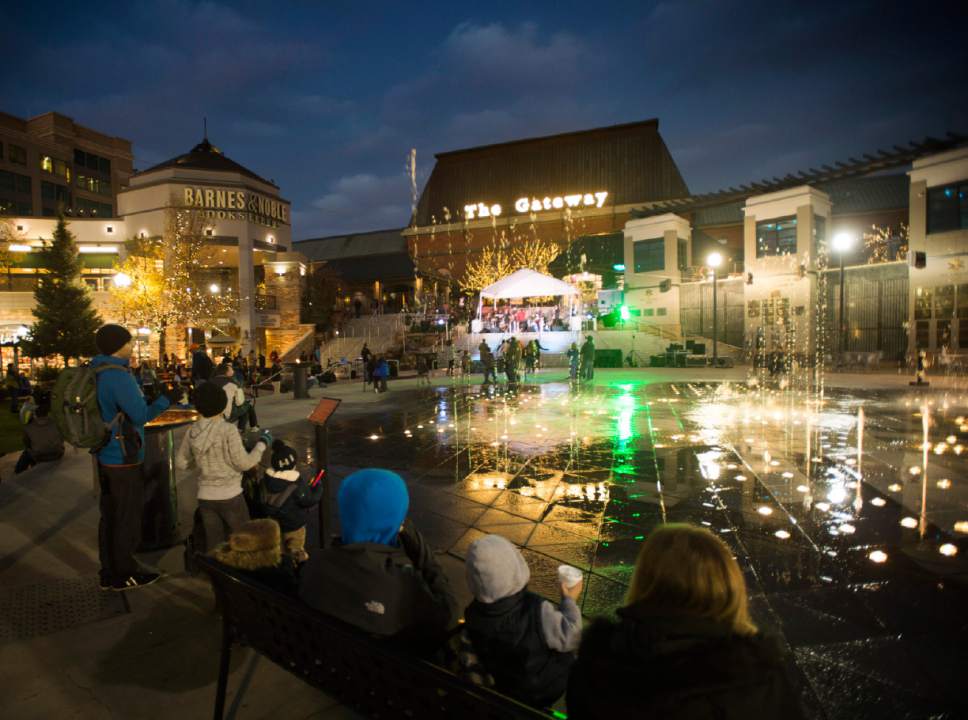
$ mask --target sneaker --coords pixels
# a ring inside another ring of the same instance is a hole
[[[257,425],[253,425],[249,430],[249,432],[256,433],[260,432],[260,427]]]
[[[161,578],[161,573],[136,573],[124,579],[118,580],[112,583],[111,588],[113,591],[120,592],[143,587],[152,584]]]

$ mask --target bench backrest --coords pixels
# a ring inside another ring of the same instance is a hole
[[[230,633],[233,642],[241,642],[357,711],[374,718],[458,718],[462,720],[549,720],[550,715],[487,689],[471,685],[444,669],[385,645],[356,629],[310,608],[298,599],[273,590],[209,558],[198,556],[198,564],[211,578],[223,614],[224,630]]]

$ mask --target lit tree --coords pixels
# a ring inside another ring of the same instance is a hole
[[[527,268],[543,273],[547,273],[548,265],[561,253],[558,244],[535,236],[530,238],[516,240],[510,250],[505,247],[503,243],[494,242],[484,248],[480,255],[468,264],[460,283],[460,288],[466,292],[475,292],[520,269]]]
[[[81,263],[73,236],[68,229],[64,218],[60,217],[51,242],[41,250],[41,265],[46,271],[35,292],[35,307],[33,313],[36,319],[23,343],[24,353],[36,358],[60,355],[67,365],[70,358],[86,357],[95,354],[94,335],[102,322],[93,308],[89,291],[80,282]]]
[[[890,248],[892,240],[898,242],[897,254],[899,259],[906,256],[908,245],[908,225],[901,221],[896,229],[890,226],[882,227],[873,224],[870,230],[863,234],[864,245],[868,252],[868,264],[887,262],[893,259],[890,256]]]
[[[139,325],[161,333],[172,327],[188,327],[237,313],[240,298],[222,287],[213,293],[209,287],[211,277],[206,273],[207,247],[204,218],[191,208],[171,207],[166,210],[165,227],[162,236],[134,238],[126,243],[127,257],[115,267],[125,282],[115,284],[111,291],[115,309],[126,323]]]
[[[512,251],[511,260],[514,269],[529,268],[541,273],[547,273],[549,264],[560,254],[561,250],[557,243],[537,237],[533,237],[515,244]]]
[[[515,270],[510,253],[495,244],[493,244],[484,248],[480,255],[467,265],[463,276],[460,282],[461,289],[467,292],[477,292],[509,274]]]

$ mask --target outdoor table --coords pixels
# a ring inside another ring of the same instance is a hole
[[[181,541],[178,531],[178,507],[176,485],[174,430],[196,421],[199,416],[195,410],[170,408],[145,425],[145,459],[144,463],[145,483],[142,530],[142,541],[138,551],[144,551],[170,547]]]

